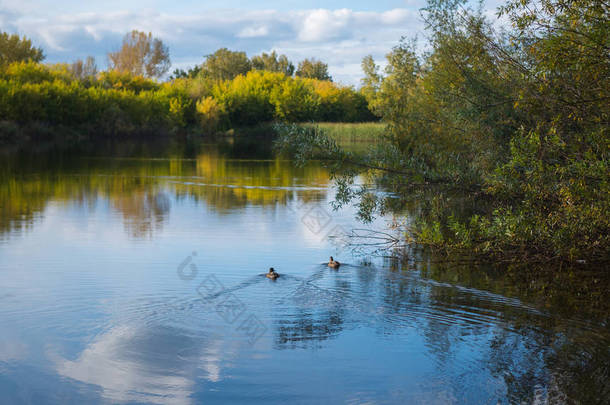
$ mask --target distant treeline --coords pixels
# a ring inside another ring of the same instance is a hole
[[[11,141],[24,134],[40,137],[57,130],[70,130],[90,136],[115,136],[133,134],[211,133],[220,130],[278,120],[298,122],[313,121],[358,122],[375,120],[364,95],[351,87],[332,83],[325,64],[319,61],[308,60],[301,62],[294,76],[295,67],[284,55],[265,54],[249,59],[243,53],[221,49],[205,58],[204,63],[186,72],[177,70],[168,82],[161,82],[154,79],[166,73],[169,67],[169,54],[164,44],[150,36],[134,31],[126,36],[122,49],[109,54],[110,70],[99,72],[93,58],[68,64],[41,64],[44,57],[42,50],[33,47],[28,39],[0,33],[0,115],[0,139]],[[135,49],[142,49],[138,41],[148,44],[148,51],[134,55]]]

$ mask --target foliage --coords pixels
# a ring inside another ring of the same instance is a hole
[[[315,116],[315,113],[318,107],[319,101],[315,94],[313,85],[309,82],[290,78],[284,81],[278,86],[273,89],[270,100],[275,107],[276,117],[285,121],[300,122],[305,121]]]
[[[328,72],[328,65],[319,60],[313,59],[306,59],[300,62],[296,71],[296,76],[307,78],[320,80],[325,81],[332,81],[332,79]]]
[[[46,81],[56,81],[54,80],[69,82],[74,79],[73,75],[66,69],[62,65],[48,66],[30,61],[14,62],[0,70],[0,77],[5,80],[10,80],[17,83],[40,83]]]
[[[165,85],[188,94],[191,99],[196,100],[212,95],[212,90],[216,83],[217,82],[201,76],[197,76],[193,78],[179,78],[173,79],[170,83],[166,83]]]
[[[295,68],[292,62],[288,59],[286,55],[279,55],[274,51],[269,54],[263,52],[261,55],[251,57],[251,64],[253,69],[274,72],[278,72],[286,74],[287,76],[291,76],[294,74]]]
[[[201,66],[201,74],[215,80],[231,80],[239,75],[243,75],[250,71],[252,67],[250,61],[247,57],[245,52],[233,51],[226,48],[220,48],[212,54],[206,56],[204,62]]]
[[[282,73],[289,77],[295,75],[295,66],[286,55],[278,55],[275,50],[268,54],[264,52],[249,59],[245,52],[237,51],[233,51],[226,48],[221,48],[209,55],[205,56],[205,60],[202,64],[189,69],[186,71],[182,69],[176,69],[172,74],[171,79],[203,77],[217,81],[228,80],[232,80],[240,75],[244,75],[253,70],[263,71],[277,73]],[[324,81],[332,81],[328,71],[328,65],[316,59],[306,59],[300,62],[296,71],[296,76]]]
[[[126,77],[115,72],[109,72],[91,85],[85,85],[72,77],[66,66],[61,70],[29,62],[13,64],[3,71],[0,81],[0,116],[4,120],[24,125],[30,125],[37,122],[57,127],[81,128],[85,133],[92,132],[100,136],[151,131],[158,132],[168,131],[173,125],[182,125],[188,117],[188,97],[184,96],[182,100],[176,101],[180,96],[156,85],[150,89],[150,83],[145,78],[131,77],[129,81],[108,79],[125,79]]]
[[[171,76],[170,75],[170,80],[189,78],[191,78],[191,79],[196,77],[200,74],[201,70],[201,66],[195,66],[191,68],[190,68],[186,71],[182,69],[175,69]]]
[[[128,90],[137,93],[144,91],[149,91],[158,89],[160,87],[158,83],[153,80],[141,76],[133,75],[127,72],[121,72],[113,70],[99,73],[96,85],[107,89]]]
[[[375,104],[376,96],[379,92],[382,81],[382,77],[379,72],[379,66],[376,65],[372,55],[366,55],[362,61],[361,66],[364,76],[361,80],[361,93],[366,99],[369,105],[375,110]]]
[[[31,40],[25,37],[21,37],[17,34],[9,34],[5,32],[0,32],[0,66],[4,66],[14,62],[28,61],[41,62],[45,57],[42,49],[33,46]]]
[[[374,118],[368,109],[364,98],[352,88],[338,85],[334,83],[296,77],[289,77],[282,73],[274,73],[266,71],[252,71],[244,75],[237,76],[234,80],[217,82],[212,91],[212,96],[225,107],[230,125],[244,126],[274,120],[294,121],[298,122],[307,121],[331,120],[350,122],[368,121]]]
[[[118,71],[123,73],[127,72],[137,76],[142,76],[151,78],[155,77],[158,78],[164,75],[169,69],[170,65],[169,51],[167,47],[160,39],[152,37],[152,33],[146,33],[134,30],[124,36],[122,45],[120,50],[108,54],[110,69]]]
[[[217,102],[213,97],[205,97],[196,102],[196,109],[199,122],[204,132],[209,133],[214,132],[219,126],[225,112],[223,106]]]
[[[192,102],[189,98],[183,97],[171,97],[169,100],[169,117],[174,127],[179,128],[185,128],[189,122],[192,122],[190,115],[192,115]]]
[[[274,117],[274,107],[271,102],[270,96],[273,88],[281,83],[285,76],[279,73],[275,73],[258,71],[252,71],[244,75],[239,75],[233,80],[220,82],[216,84],[212,92],[212,96],[220,103],[224,105],[231,125],[242,126],[251,125],[260,122],[271,121]]]
[[[208,133],[237,126],[254,125],[275,120],[310,121],[331,116],[338,121],[365,121],[372,115],[362,103],[363,97],[352,88],[265,71],[251,71],[232,80],[220,81],[200,75],[193,78],[178,78],[170,82],[160,83],[152,79],[114,70],[103,72],[93,76],[71,64],[44,65],[32,62],[17,62],[0,69],[0,120],[7,124],[1,127],[3,142],[17,138],[13,123],[20,128],[39,126],[49,128],[69,128],[91,136],[123,136],[127,134],[154,133]],[[48,133],[43,131],[35,136],[46,137]]]
[[[319,113],[316,118],[317,121],[332,122],[354,122],[371,121],[375,119],[374,115],[370,111],[365,97],[351,87],[345,86],[341,86],[329,81],[314,80],[310,81],[313,86],[315,92],[319,98]]]

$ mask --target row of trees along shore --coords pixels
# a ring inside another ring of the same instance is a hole
[[[278,146],[301,161],[314,158],[326,161],[339,185],[337,204],[357,203],[364,221],[376,214],[396,208],[413,210],[411,217],[419,219],[401,225],[406,239],[452,253],[462,252],[471,258],[483,257],[516,263],[567,261],[581,265],[597,262],[606,269],[610,258],[610,5],[604,0],[509,0],[498,9],[503,29],[481,9],[471,9],[466,1],[430,0],[423,12],[429,43],[416,48],[413,42],[404,40],[387,55],[387,68],[382,73],[371,56],[363,60],[363,90],[373,110],[388,124],[389,138],[366,157],[347,153],[321,131],[297,126],[281,126]],[[386,198],[365,188],[354,190],[355,176],[366,173],[396,193]]]
[[[43,64],[44,56],[43,50],[34,46],[28,38],[0,33],[0,140],[11,142],[25,134],[37,137],[59,133],[79,133],[93,137],[101,137],[156,133],[210,133],[231,128],[279,120],[294,122],[317,121],[352,122],[370,121],[378,119],[369,109],[365,96],[354,88],[332,82],[326,63],[312,59],[301,61],[296,68],[285,55],[263,53],[249,59],[244,52],[236,52],[223,48],[205,57],[203,63],[187,71],[176,70],[165,83],[158,80],[166,75],[171,65],[168,48],[161,40],[143,32],[133,31],[125,35],[122,45],[117,51],[108,54],[109,67],[107,71],[99,71],[95,59],[91,57],[68,64]]]

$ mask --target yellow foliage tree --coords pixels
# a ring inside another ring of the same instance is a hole
[[[225,112],[224,107],[211,97],[206,97],[199,100],[196,104],[197,118],[202,128],[207,132],[212,132],[216,130]]]

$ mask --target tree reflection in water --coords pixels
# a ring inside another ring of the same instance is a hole
[[[122,215],[126,232],[133,238],[145,238],[161,228],[169,216],[172,198],[179,201],[185,198],[204,203],[221,214],[248,205],[259,205],[272,207],[276,204],[286,204],[296,197],[305,202],[318,199],[324,194],[328,179],[327,171],[317,166],[296,168],[288,161],[273,159],[250,161],[229,158],[219,153],[217,146],[202,145],[203,150],[188,149],[189,155],[172,155],[172,150],[164,151],[167,157],[150,157],[142,151],[142,156],[117,157],[116,148],[126,147],[121,144],[108,150],[100,149],[85,152],[59,150],[53,152],[55,158],[48,158],[49,152],[40,153],[26,152],[8,155],[0,172],[0,237],[6,233],[27,231],[42,217],[49,203],[64,205],[77,204],[86,209],[106,200]],[[316,184],[320,187],[300,187],[304,184]]]

